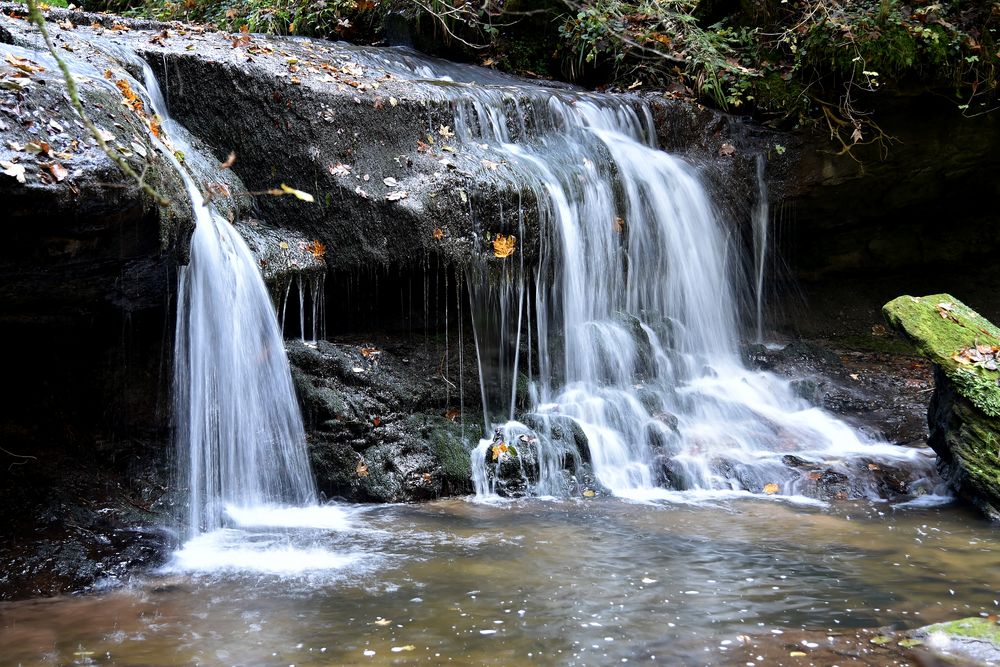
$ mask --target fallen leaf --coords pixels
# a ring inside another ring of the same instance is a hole
[[[392,177],[387,177],[383,179],[383,183],[388,187],[396,187],[397,185],[397,180]]]
[[[68,176],[68,170],[56,161],[45,166],[48,172],[55,178],[56,182],[61,182]]]
[[[438,133],[441,137],[448,138],[454,137],[454,132],[450,128],[450,126],[444,125],[439,125]]]
[[[908,638],[902,640],[898,642],[898,646],[905,648],[909,648],[922,645],[924,643],[922,640],[913,638]]]
[[[868,463],[867,468],[871,471],[878,471],[880,470],[879,466],[873,463]]]
[[[779,485],[775,483],[768,483],[763,487],[763,491],[765,494],[772,495],[778,493],[780,489]]]
[[[115,82],[117,87],[126,101],[127,105],[135,111],[141,111],[143,108],[143,104],[141,100],[138,96],[132,89],[129,82],[124,79],[120,79]]]
[[[374,417],[372,420],[373,426],[376,427],[380,426],[381,422],[381,421],[380,417]]]
[[[852,373],[848,375],[851,379],[856,381],[860,379],[860,378],[859,374],[855,373]]]
[[[286,194],[290,194],[303,201],[310,202],[314,202],[314,198],[313,195],[303,191],[295,189],[283,183],[282,183],[280,187],[282,193]]]
[[[719,156],[729,156],[733,155],[736,151],[735,147],[729,143],[723,143],[719,150]]]
[[[504,236],[498,233],[497,233],[493,243],[494,255],[499,258],[504,258],[508,257],[514,253],[516,249],[516,237],[512,235],[510,236]]]
[[[287,250],[289,249],[289,245],[286,241],[282,241],[278,243],[280,249]]]
[[[48,154],[50,150],[50,145],[44,141],[32,141],[25,145],[25,150],[32,153],[41,154]]]
[[[23,165],[6,161],[0,161],[0,167],[4,168],[3,174],[16,178],[16,180],[22,184],[26,182],[25,175],[25,168]]]
[[[800,651],[791,651],[789,654],[790,657],[803,657],[807,656],[807,653]]]
[[[390,651],[394,652],[413,651],[416,647],[412,645],[399,646],[391,647]]]
[[[584,490],[582,495],[585,497],[594,497],[596,496],[596,492],[590,489],[585,489],[587,490]]]
[[[444,413],[444,417],[449,420],[454,422],[458,420],[461,415],[460,410],[453,408]]]
[[[7,53],[5,57],[6,61],[14,68],[26,73],[31,74],[45,71],[45,67],[40,65],[34,61],[24,58],[17,57],[10,53]]]
[[[373,622],[375,625],[382,626],[390,625],[392,622],[391,620],[383,618],[378,618],[377,620]]]
[[[386,200],[391,201],[396,201],[404,199],[408,197],[408,192],[404,190],[390,192],[386,196]]]
[[[323,258],[326,252],[326,246],[318,240],[315,240],[306,245],[306,250],[312,254],[314,258],[320,259]]]
[[[7,144],[9,148],[13,151],[20,152],[25,150],[25,146],[16,142],[12,141],[8,141]]]
[[[220,164],[220,170],[225,170],[231,168],[234,164],[236,160],[236,156],[235,152],[230,152],[227,157],[225,161]]]
[[[437,240],[441,240],[444,236],[444,231],[439,227],[438,227],[434,229],[433,233],[433,237]]]
[[[367,477],[369,473],[367,465],[362,458],[358,463],[356,467],[356,474],[360,477]]]
[[[624,231],[625,227],[625,220],[621,217],[615,217],[613,224],[613,231],[618,234],[620,234]]]
[[[331,165],[327,168],[330,174],[336,176],[346,176],[350,175],[351,169],[349,166],[342,163],[338,163],[335,165]]]
[[[378,356],[382,353],[377,348],[373,348],[361,347],[360,351],[363,357],[367,359]]]

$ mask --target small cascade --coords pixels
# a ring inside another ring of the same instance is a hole
[[[755,343],[764,344],[764,291],[770,222],[770,210],[767,184],[765,176],[766,158],[764,154],[758,154],[756,158],[756,178],[758,187],[757,198],[752,214],[754,279],[755,320]]]
[[[232,524],[227,517],[265,506],[316,504],[316,493],[306,454],[304,429],[275,312],[255,258],[234,226],[206,204],[193,179],[164,145],[162,151],[184,181],[195,214],[196,226],[191,242],[190,264],[180,268],[174,366],[174,419],[182,485],[187,487],[187,530],[190,537]],[[151,68],[144,64],[146,89],[169,137],[178,142],[187,135],[170,119]]]
[[[796,395],[790,383],[772,374],[747,369],[740,360],[738,303],[754,292],[757,336],[763,338],[763,295],[769,211],[762,159],[758,162],[758,189],[754,223],[754,285],[738,285],[739,247],[716,213],[693,166],[656,148],[650,110],[636,101],[569,91],[532,92],[470,86],[455,104],[455,131],[464,142],[480,145],[508,164],[510,183],[537,200],[540,235],[537,269],[530,271],[516,257],[471,268],[468,283],[483,382],[484,415],[495,426],[471,456],[478,495],[561,495],[582,489],[636,498],[662,497],[668,489],[761,492],[783,496],[827,494],[815,481],[825,475],[850,497],[884,497],[870,470],[899,465],[912,493],[932,474],[932,459],[924,452],[872,441]],[[517,387],[523,375],[531,405],[514,422]]]

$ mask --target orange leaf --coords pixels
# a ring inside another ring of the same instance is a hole
[[[326,246],[318,240],[314,240],[306,246],[306,250],[312,254],[315,258],[320,259],[325,255],[326,250]]]
[[[778,493],[780,489],[778,484],[774,483],[768,483],[763,487],[763,491],[765,494],[772,495]]]
[[[494,255],[499,258],[504,258],[508,257],[514,253],[516,249],[516,237],[512,235],[510,236],[504,236],[498,233],[493,243]]]
[[[433,232],[433,235],[436,240],[441,240],[444,236],[444,232],[440,227],[436,227]]]

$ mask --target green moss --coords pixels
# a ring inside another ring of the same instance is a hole
[[[954,358],[960,351],[977,345],[1000,346],[1000,329],[967,306],[947,293],[922,297],[902,296],[886,304],[883,309],[887,322],[922,354],[941,368],[963,396],[989,417],[1000,417],[1000,371],[991,371],[979,365],[962,364]]]
[[[923,629],[929,633],[942,633],[951,637],[964,637],[989,641],[996,645],[1000,650],[1000,626],[995,621],[981,617],[970,617],[954,621],[936,624]]]
[[[482,431],[481,425],[467,422],[465,426],[465,443],[462,438],[462,425],[442,417],[429,417],[421,415],[410,417],[411,429],[421,433],[441,465],[443,475],[454,483],[466,483],[472,478],[471,461],[472,443]]]

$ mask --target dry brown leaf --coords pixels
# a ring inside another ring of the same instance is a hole
[[[439,227],[438,227],[434,229],[433,233],[433,237],[437,240],[441,240],[444,236],[444,231]]]
[[[234,165],[236,160],[236,156],[235,152],[230,152],[227,157],[225,161],[220,164],[220,170],[225,170],[230,168]]]

